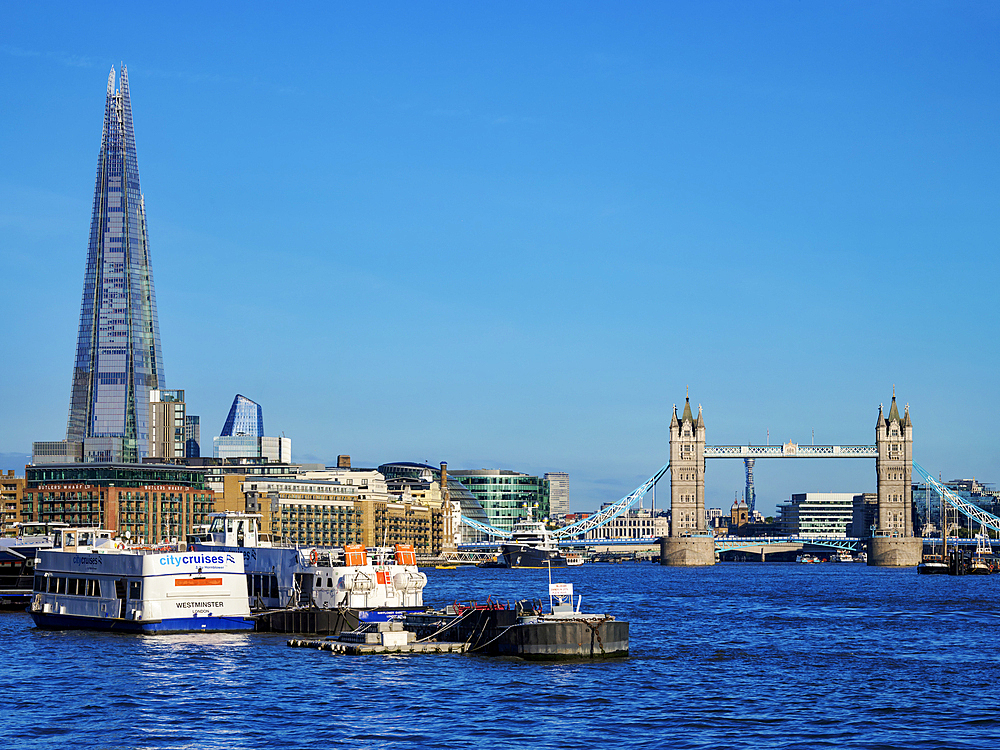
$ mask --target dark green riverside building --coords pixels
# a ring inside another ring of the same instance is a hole
[[[479,501],[486,512],[490,525],[509,532],[518,521],[528,516],[529,508],[533,508],[535,519],[548,518],[550,510],[550,485],[546,479],[513,471],[481,469],[477,470],[459,470],[450,472],[452,477],[459,480]]]

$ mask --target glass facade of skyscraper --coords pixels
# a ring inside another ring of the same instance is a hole
[[[237,393],[233,402],[220,437],[246,436],[259,437],[264,437],[264,430],[262,408],[259,404]]]
[[[101,148],[98,165],[66,440],[84,442],[84,461],[137,462],[148,454],[149,424],[149,390],[164,388],[164,375],[143,197],[140,190],[127,71],[123,64],[117,91],[114,68],[109,75]]]

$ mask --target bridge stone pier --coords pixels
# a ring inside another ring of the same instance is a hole
[[[877,482],[878,520],[868,548],[868,564],[875,566],[914,566],[920,562],[922,554],[922,539],[913,536],[911,479],[913,435],[908,406],[900,418],[894,389],[888,417],[879,406],[875,445],[811,446],[791,444],[761,446],[706,446],[705,425],[701,406],[695,418],[687,396],[682,414],[678,417],[676,404],[670,422],[670,486],[671,520],[669,536],[661,539],[660,564],[679,566],[703,566],[715,563],[715,540],[707,525],[705,509],[705,471],[707,458],[739,458],[749,462],[759,458],[875,458]]]

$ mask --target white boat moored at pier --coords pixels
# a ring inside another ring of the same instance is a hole
[[[178,545],[172,549],[127,547],[121,542],[113,540],[109,531],[67,528],[57,532],[52,550],[39,550],[35,566],[34,589],[29,611],[37,627],[47,629],[96,629],[146,633],[253,630],[254,625],[250,612],[242,555],[234,552],[195,552]]]

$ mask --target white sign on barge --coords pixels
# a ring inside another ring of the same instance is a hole
[[[34,589],[29,611],[37,627],[47,629],[97,629],[144,633],[162,633],[252,630],[243,557],[235,552],[190,552],[180,547],[172,551],[136,547],[128,548],[94,529],[66,528],[57,533],[52,550],[39,550],[35,566]]]

